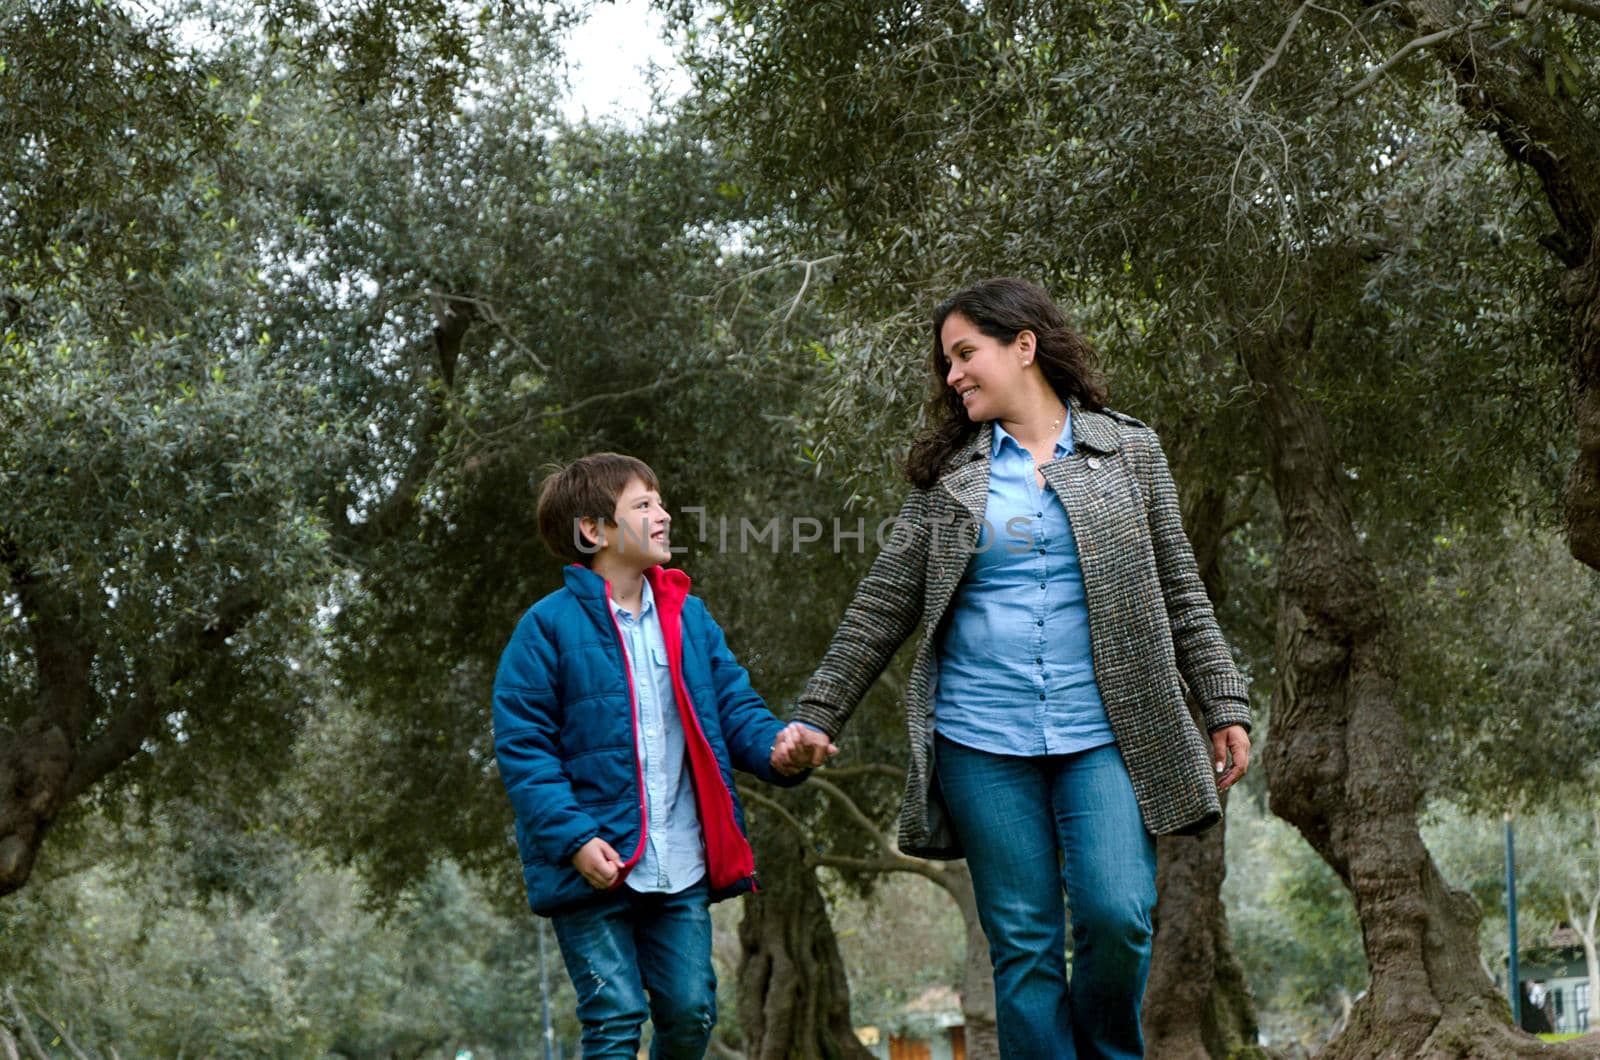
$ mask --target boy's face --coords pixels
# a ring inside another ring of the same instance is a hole
[[[581,524],[586,536],[599,542],[600,548],[593,556],[597,560],[604,556],[610,563],[621,563],[642,571],[654,566],[671,562],[672,556],[669,547],[670,516],[664,508],[659,494],[636,476],[619,492],[610,525],[601,525],[598,520],[584,518]]]

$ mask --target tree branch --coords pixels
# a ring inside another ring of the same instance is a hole
[[[592,404],[604,401],[618,400],[641,396],[673,383],[680,383],[696,375],[705,374],[709,369],[699,368],[664,375],[653,382],[623,391],[616,391],[594,394],[567,405],[542,411],[531,418],[536,419],[543,419],[566,415]]]
[[[944,889],[949,891],[949,882],[942,869],[937,863],[904,855],[892,858],[869,859],[827,854],[821,854],[814,857],[815,864],[827,867],[867,873],[907,872],[924,877]]]
[[[473,301],[431,289],[426,292],[435,320],[433,331],[441,378],[447,390],[454,388],[456,368],[465,334],[476,316],[477,308]]]
[[[1412,54],[1425,48],[1439,44],[1461,34],[1489,27],[1494,24],[1494,19],[1486,18],[1443,29],[1411,40],[1390,57],[1371,70],[1364,78],[1349,89],[1341,93],[1332,103],[1328,104],[1328,109],[1346,102],[1360,95]]]
[[[172,689],[194,673],[202,663],[227,653],[227,641],[264,607],[262,600],[252,589],[237,586],[219,600],[214,616],[204,625],[188,623],[174,634],[176,654],[187,661],[175,670],[153,681],[147,676],[134,695],[132,704],[121,713],[76,757],[64,788],[63,801],[70,801],[86,791],[106,775],[136,754],[170,706],[168,696]]]
[[[885,836],[876,829],[848,796],[832,785],[822,783],[833,797],[841,801],[857,822],[867,828],[885,854],[878,858],[858,858],[841,855],[819,854],[812,849],[814,833],[775,799],[745,785],[738,785],[739,796],[743,799],[771,810],[788,826],[800,836],[808,864],[865,872],[907,872],[923,876],[948,891],[952,889],[949,876],[941,863],[904,854]],[[818,784],[815,775],[807,783]]]
[[[7,985],[4,992],[5,998],[16,1017],[22,1042],[38,1060],[52,1060],[41,1045],[32,1029],[31,1024],[15,995],[11,986]]]
[[[1225,522],[1220,532],[1219,539],[1226,539],[1240,529],[1254,521],[1253,504],[1263,480],[1258,476],[1252,476],[1248,490],[1244,497],[1238,502],[1236,507],[1242,512],[1233,519]]]
[[[905,778],[904,770],[891,765],[880,763],[870,763],[844,767],[827,767],[826,772],[827,777],[834,780],[844,780],[855,779],[865,776],[881,776],[903,782]]]
[[[821,791],[843,808],[847,815],[870,836],[876,845],[889,856],[894,857],[902,856],[897,846],[887,834],[881,831],[852,798],[837,786],[813,774],[809,779],[809,786]]]
[[[9,579],[21,605],[26,629],[33,646],[38,712],[62,728],[70,742],[76,742],[87,727],[94,649],[82,626],[78,600],[54,591],[50,579],[31,570],[13,536],[0,532],[0,563],[6,567]]]
[[[737,791],[741,799],[764,807],[774,812],[784,823],[795,831],[802,839],[802,847],[806,850],[808,859],[814,856],[807,844],[813,840],[812,830],[807,827],[785,807],[775,799],[746,785],[736,784]]]
[[[801,285],[789,306],[782,319],[783,323],[787,324],[802,303],[805,294],[810,285],[817,262],[807,260],[804,264],[804,273]],[[830,259],[820,259],[825,261]]]
[[[32,1006],[37,1015],[55,1032],[75,1060],[89,1060],[85,1053],[75,1043],[63,1025],[55,1020],[36,1003]]]
[[[423,291],[428,300],[435,322],[432,332],[441,387],[438,391],[428,388],[427,406],[412,457],[389,496],[376,506],[366,520],[352,524],[343,511],[349,499],[348,490],[329,490],[328,513],[334,535],[354,545],[369,547],[393,536],[412,521],[417,509],[417,495],[438,462],[437,438],[445,423],[445,401],[454,388],[461,350],[467,331],[478,315],[477,300],[432,289]]]
[[[808,270],[818,266],[831,263],[843,257],[839,252],[814,259],[792,259],[772,263],[752,269],[733,279],[723,282],[717,289],[718,294],[737,284],[746,284],[751,280],[764,274],[780,269],[795,267],[803,267]]]
[[[1311,0],[1306,0],[1292,15],[1277,45],[1264,63],[1249,79],[1240,100],[1240,106],[1247,104],[1264,75],[1274,68],[1285,53],[1288,45],[1306,9],[1310,6]]]
[[[436,295],[442,298],[469,306],[476,310],[492,325],[502,333],[521,354],[529,359],[540,371],[550,373],[550,366],[515,335],[507,325],[493,302],[479,297],[457,293]],[[435,291],[428,294],[435,295]]]
[[[12,585],[20,589],[21,583],[30,574],[22,562],[20,548],[10,534],[0,529],[0,564],[6,568],[8,577]]]

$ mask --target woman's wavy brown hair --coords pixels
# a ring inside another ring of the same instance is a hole
[[[1033,283],[1018,278],[1002,277],[979,281],[955,293],[936,307],[932,321],[931,389],[928,414],[930,426],[914,440],[904,466],[907,477],[917,488],[931,488],[937,481],[951,455],[969,441],[979,426],[968,417],[959,395],[944,382],[950,366],[941,344],[942,327],[950,315],[959,314],[972,322],[984,335],[1009,345],[1023,329],[1033,332],[1036,340],[1035,360],[1063,404],[1075,398],[1083,408],[1096,411],[1106,408],[1105,385],[1096,368],[1094,351],[1073,330],[1045,291]]]

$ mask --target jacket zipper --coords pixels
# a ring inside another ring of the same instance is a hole
[[[631,663],[621,629],[611,605],[610,585],[607,581],[605,586],[606,610],[617,638],[624,665],[624,674],[628,689],[632,711],[633,747],[639,796],[640,814],[640,839],[636,849],[623,867],[613,888],[620,885],[642,857],[648,837],[648,809],[642,761],[639,755],[640,732],[639,723],[639,708],[636,689],[632,675]]]
[[[675,661],[669,648],[668,655],[669,668],[672,672],[675,694],[681,695],[684,707],[683,713],[687,713],[702,744],[709,748],[709,741],[705,735],[692,700],[688,693],[687,682],[682,670],[682,656],[684,651],[681,616],[679,620],[678,657]],[[713,771],[719,788],[728,802],[729,821],[736,821],[732,806],[732,792],[722,779],[720,771],[713,762]],[[749,875],[753,891],[759,891],[756,873],[752,862]],[[713,875],[708,856],[707,874],[708,880]]]
[[[640,795],[641,833],[638,847],[626,863],[614,887],[619,885],[642,857],[648,837],[648,808],[642,762],[639,756],[639,707],[631,666],[622,632],[613,609],[610,582],[605,581],[606,609],[623,656],[625,677],[628,685],[634,732],[634,755]],[[675,697],[681,692],[683,703],[692,720],[696,733],[705,747],[710,747],[687,691],[687,683],[682,671],[681,657],[683,649],[681,616],[676,616],[680,657],[675,661],[669,646],[668,657],[669,669],[672,673]],[[712,768],[717,783],[728,803],[729,823],[737,821],[732,814],[732,792],[722,780],[719,767],[713,761]],[[756,872],[752,863],[748,877],[754,890],[759,890]],[[708,856],[707,877],[711,878],[712,870]],[[741,834],[740,839],[748,846],[748,841]]]

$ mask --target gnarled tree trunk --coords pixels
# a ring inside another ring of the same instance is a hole
[[[1595,225],[1586,261],[1568,273],[1561,290],[1572,311],[1572,347],[1573,408],[1579,452],[1568,479],[1565,498],[1566,531],[1573,556],[1588,565],[1600,570],[1600,225]]]
[[[761,891],[742,899],[745,909],[739,932],[741,951],[737,992],[744,1053],[750,1060],[869,1060],[871,1054],[856,1040],[850,1017],[849,986],[825,903],[798,835],[779,823],[765,824],[752,814],[752,825],[761,867]]]
[[[19,889],[28,879],[47,828],[65,802],[79,744],[90,721],[92,649],[88,646],[76,606],[51,588],[48,579],[32,571],[14,541],[0,535],[0,565],[27,614],[35,672],[33,713],[14,730],[0,725],[0,891],[0,896]]]
[[[963,920],[965,945],[960,995],[963,1015],[965,1056],[970,1060],[999,1060],[999,1052],[995,986],[987,939],[979,920],[975,894],[965,860],[941,865],[938,877],[928,876],[955,900]]]
[[[227,660],[227,640],[260,610],[259,601],[247,592],[224,592],[210,618],[188,622],[171,633],[171,642],[181,650],[177,664],[150,665],[137,674],[117,712],[107,715],[93,682],[96,648],[75,600],[58,591],[49,578],[31,571],[16,546],[0,536],[0,569],[6,570],[25,612],[35,673],[33,710],[15,729],[0,726],[0,897],[20,889],[28,881],[50,825],[67,805],[137,753],[158,724],[172,689],[183,681]]]
[[[1242,968],[1233,951],[1219,889],[1225,873],[1223,825],[1195,837],[1163,837],[1158,840],[1158,901],[1150,978],[1142,1013],[1147,1056],[1163,1060],[1264,1060],[1267,1054],[1257,1046],[1258,1022]]]
[[[1157,904],[1150,976],[1141,1014],[1147,1055],[1164,1060],[1208,1060],[1265,1058],[1257,1043],[1258,1022],[1242,968],[1233,951],[1220,891],[1225,875],[1225,821],[1200,836],[1158,838]],[[1224,596],[1218,553],[1225,533],[1226,502],[1221,490],[1185,490],[1184,521],[1208,595],[1218,604]],[[1185,479],[1183,447],[1176,446],[1174,464],[1180,483]]]
[[[809,866],[824,866],[855,873],[909,872],[925,878],[946,892],[955,903],[964,923],[965,947],[959,993],[962,1007],[965,1056],[970,1060],[998,1060],[999,1054],[995,990],[988,944],[980,922],[971,877],[965,861],[935,861],[903,855],[892,836],[872,822],[860,804],[833,780],[866,774],[888,775],[903,784],[903,772],[892,766],[873,764],[827,770],[830,780],[814,774],[807,786],[834,801],[872,840],[877,856],[856,857],[823,853],[805,853]],[[776,800],[759,791],[740,788],[745,804],[765,807],[802,846],[810,838],[806,827]]]
[[[1421,840],[1416,819],[1418,788],[1399,710],[1387,620],[1377,573],[1354,529],[1332,440],[1319,410],[1286,376],[1286,365],[1312,342],[1310,323],[1289,321],[1277,332],[1248,339],[1241,352],[1256,389],[1272,479],[1284,523],[1278,592],[1277,664],[1279,680],[1264,758],[1273,812],[1295,825],[1353,893],[1371,977],[1368,993],[1354,1007],[1347,1027],[1322,1054],[1329,1058],[1491,1058],[1580,1055],[1542,1044],[1510,1027],[1508,1005],[1495,990],[1480,960],[1477,942],[1479,911],[1471,897],[1446,885]]]

